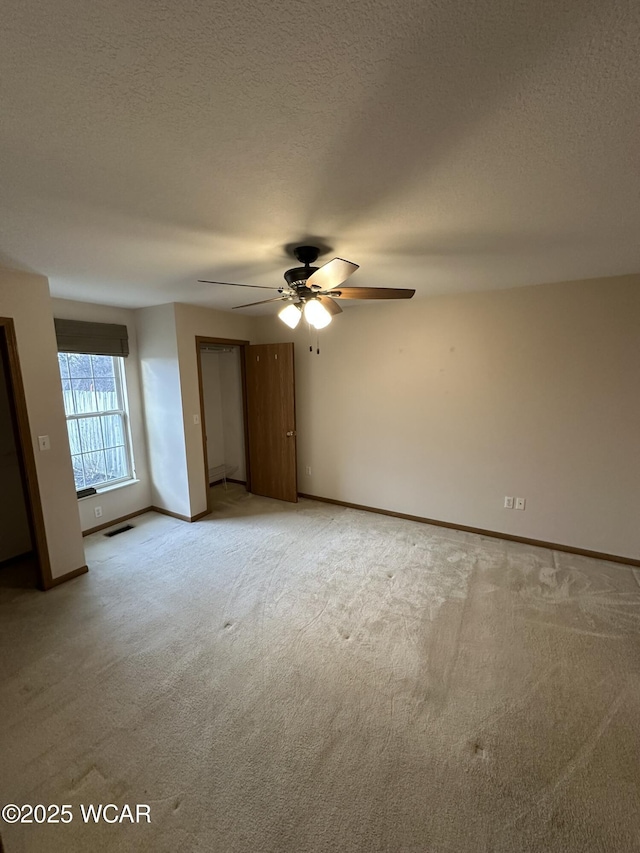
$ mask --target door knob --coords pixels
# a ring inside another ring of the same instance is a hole
[[[295,435],[295,431],[287,431],[286,435],[287,437],[291,437]]]

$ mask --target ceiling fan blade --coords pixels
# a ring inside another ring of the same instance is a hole
[[[328,312],[332,315],[342,313],[342,310],[338,303],[334,301],[331,297],[327,296],[319,296],[318,300]]]
[[[286,301],[284,297],[280,296],[274,298],[260,301],[239,306],[234,306],[233,310],[255,306],[274,302],[279,301]]]
[[[233,283],[217,281],[202,280],[198,280],[199,283],[204,283],[217,284],[231,286],[239,286],[255,288],[264,289],[279,290],[280,288],[275,287],[261,286],[246,284]]]
[[[390,288],[342,287],[335,291],[330,291],[332,298],[349,299],[411,299],[415,293],[415,289]]]
[[[335,258],[325,264],[313,273],[306,282],[307,288],[316,287],[323,291],[330,290],[340,284],[359,268],[359,265],[350,262],[340,258]]]

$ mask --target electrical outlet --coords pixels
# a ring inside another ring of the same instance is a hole
[[[504,508],[511,509],[515,508],[514,507],[514,498],[509,496],[505,496],[504,501]]]
[[[518,510],[525,510],[526,503],[526,499],[524,498],[516,498],[515,503],[515,509]]]
[[[94,513],[96,518],[101,518],[103,514],[102,508],[101,506],[98,506],[94,507]]]
[[[310,476],[312,472],[310,466],[306,466],[305,469],[305,474]]]
[[[42,436],[38,436],[38,440],[39,446],[40,451],[46,451],[50,449],[50,440],[48,435],[44,435]]]

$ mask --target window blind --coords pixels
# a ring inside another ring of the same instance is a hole
[[[83,354],[121,356],[129,356],[128,332],[125,325],[90,322],[55,318],[54,321],[58,347],[58,351]]]

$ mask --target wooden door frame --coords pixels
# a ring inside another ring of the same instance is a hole
[[[251,491],[251,479],[249,453],[246,376],[246,356],[250,341],[240,340],[195,335],[195,339],[200,407],[200,419],[203,448],[207,514],[211,512],[208,459],[203,386],[202,377],[201,348],[203,344],[234,346],[238,347],[240,356],[242,398],[245,457],[246,485],[247,491]]]
[[[0,348],[6,357],[5,374],[10,403],[10,411],[17,442],[16,446],[32,544],[36,558],[38,581],[38,587],[44,591],[55,585],[52,578],[50,561],[33,447],[18,351],[14,322],[12,318],[0,317]]]

